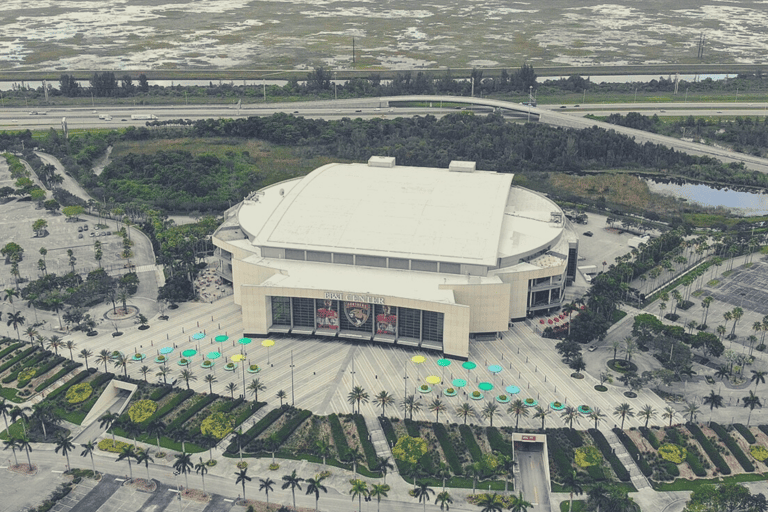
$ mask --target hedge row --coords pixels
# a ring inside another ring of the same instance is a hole
[[[55,374],[51,376],[38,385],[35,389],[36,392],[40,392],[70,372],[77,367],[77,364],[69,362],[60,370]]]
[[[380,424],[384,432],[386,439],[392,447],[397,441],[397,437],[393,427],[390,420],[384,416],[380,416],[379,419]]]
[[[185,390],[173,397],[170,401],[139,425],[148,425],[154,421],[159,420],[169,413],[187,399],[194,395],[194,391],[190,390]],[[127,410],[125,414],[127,415]]]
[[[717,434],[738,461],[744,470],[748,472],[752,472],[755,470],[754,466],[748,457],[744,453],[732,436],[722,426],[715,422],[711,422],[711,427]]]
[[[281,408],[276,408],[271,411],[260,420],[257,423],[244,433],[244,438],[241,442],[242,446],[246,446],[271,425],[282,415],[285,409]],[[226,451],[230,453],[238,453],[238,446],[237,442],[232,442],[229,446]]]
[[[45,352],[40,352],[33,357],[23,362],[18,368],[14,370],[8,375],[2,379],[2,383],[10,383],[17,379],[20,372],[25,369],[35,365],[42,360],[48,357],[49,353]],[[31,379],[29,379],[21,385],[17,385],[18,388],[24,387]],[[42,372],[38,370],[36,373],[39,375],[46,372]],[[48,366],[47,362],[44,366]]]
[[[23,346],[25,344],[23,343],[16,343],[0,351],[0,359],[4,358],[4,357],[18,348]]]
[[[159,401],[174,389],[172,386],[159,386],[151,393],[149,399],[153,401]]]
[[[696,424],[688,423],[685,425],[700,444],[705,451],[712,462],[723,475],[731,475],[731,469],[722,457],[715,446],[710,441]]]
[[[736,422],[733,426],[744,438],[749,444],[754,444],[757,442],[756,439],[749,429],[749,428],[744,425]]]
[[[66,392],[71,386],[78,383],[91,375],[91,374],[97,370],[91,369],[90,371],[86,370],[81,372],[74,376],[68,381],[64,384],[47,395],[47,399],[52,400],[61,394]],[[75,363],[73,367],[81,366],[81,363]]]
[[[363,416],[359,414],[355,414],[353,417],[358,433],[359,438],[366,458],[368,467],[370,470],[374,470],[378,465],[377,454],[374,445],[369,439],[370,436]]]
[[[567,455],[567,450],[565,450],[557,436],[551,435],[553,436],[548,436],[548,450],[550,455],[552,456],[556,466],[561,477],[566,475],[573,471],[571,459]]]
[[[678,466],[674,463],[670,461],[664,461],[664,462],[663,466],[667,474],[668,474],[673,477],[677,477],[681,474],[680,473]]]
[[[228,413],[239,406],[244,402],[244,397],[240,396],[234,400],[230,399],[225,401],[222,405],[218,406],[218,410],[224,413]]]
[[[606,480],[605,473],[602,466],[596,465],[586,467],[586,469],[588,474],[594,481],[598,482]]]
[[[579,432],[574,429],[569,428],[567,429],[563,429],[566,437],[573,447],[576,448],[583,446],[583,439],[579,433]]]
[[[268,404],[265,402],[254,402],[248,407],[244,408],[235,418],[235,423],[234,428],[236,428],[252,415],[263,407]],[[230,412],[234,409],[229,409]]]
[[[595,441],[597,446],[608,461],[619,479],[624,482],[630,481],[630,474],[615,454],[604,436],[599,430],[593,429],[589,429],[588,431]]]
[[[420,437],[420,429],[418,423],[406,418],[404,422],[407,432],[410,437]]]
[[[464,443],[472,458],[476,462],[480,462],[482,459],[482,452],[473,434],[471,427],[464,425],[460,425],[459,428],[461,434],[464,441]]]
[[[639,427],[642,434],[652,447],[656,450],[660,447],[660,443],[653,430],[649,429],[645,427]]]
[[[67,360],[67,359],[61,356],[56,356],[41,367],[36,371],[36,376],[43,375],[54,368],[59,365],[63,362]]]
[[[337,450],[340,461],[345,461],[349,460],[350,449],[344,432],[339,419],[335,413],[333,413],[328,416],[329,423],[331,428],[333,440]]]
[[[170,432],[180,427],[188,420],[219,397],[215,394],[210,394],[205,396],[184,412],[180,414],[172,421],[168,424],[167,429]]]
[[[665,442],[685,447],[687,443],[680,433],[676,428],[672,427],[666,431]]]
[[[305,421],[312,416],[312,412],[307,410],[298,410],[298,412],[289,419],[276,431],[270,437],[276,444],[278,446],[282,445],[295,430]]]
[[[759,425],[758,427],[767,437],[768,435],[768,425]]]
[[[697,448],[693,445],[688,445],[687,450],[686,457],[686,461],[689,465],[694,474],[699,477],[707,477],[707,472],[699,459],[700,453]]]
[[[653,470],[645,458],[640,452],[636,445],[633,441],[625,432],[618,428],[614,428],[613,431],[628,451],[633,461],[635,461],[643,474],[647,477],[649,477],[653,474]]]
[[[433,431],[442,449],[446,459],[453,473],[457,475],[462,474],[463,470],[461,463],[448,434],[447,430],[442,423],[433,423]]]
[[[503,437],[500,433],[496,427],[486,427],[486,433],[491,449],[505,455],[512,455],[512,444],[505,441]]]
[[[6,370],[11,367],[19,361],[31,354],[32,352],[36,351],[39,347],[34,346],[27,349],[23,351],[2,365],[0,365],[0,374]]]

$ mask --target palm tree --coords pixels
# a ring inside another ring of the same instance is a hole
[[[374,401],[382,410],[381,416],[384,417],[385,415],[385,411],[386,407],[391,406],[395,403],[395,399],[386,391],[382,391],[374,397]]]
[[[60,433],[57,437],[55,449],[55,453],[59,453],[59,450],[66,457],[67,463],[67,470],[70,470],[69,452],[73,450],[75,446],[72,442],[73,438],[70,436],[66,436]]]
[[[720,340],[722,340],[722,339],[726,332],[726,330],[725,326],[721,324],[717,326],[716,331]]]
[[[409,414],[409,419],[412,420],[414,411],[415,412],[421,411],[421,404],[417,400],[413,394],[411,395],[407,395],[405,399],[401,404],[401,408],[402,408],[404,412]]]
[[[95,450],[97,446],[96,441],[92,440],[87,443],[80,445],[83,449],[79,456],[85,457],[86,456],[90,456],[91,459],[94,476],[97,474],[93,457],[94,450]]]
[[[8,417],[10,416],[13,406],[4,398],[0,398],[0,414],[4,421],[6,429],[6,434],[10,435],[8,421]]]
[[[108,373],[108,369],[107,365],[111,358],[111,352],[106,349],[102,349],[99,354],[96,358],[97,364],[103,363],[105,373]],[[54,346],[55,340],[53,339],[58,337],[56,336],[52,336],[49,342],[49,347],[56,347],[56,351],[60,345],[60,341],[56,340],[57,344]]]
[[[430,500],[430,495],[434,495],[435,491],[429,487],[427,483],[419,484],[412,494],[414,498],[418,499],[419,503],[424,503],[424,511],[426,511],[426,505]]]
[[[165,423],[160,420],[154,420],[147,425],[145,431],[149,435],[155,435],[156,439],[158,450],[160,449],[160,437],[165,433],[166,429]]]
[[[34,337],[38,335],[38,331],[33,327],[29,325],[25,331],[25,335],[29,337],[30,339],[30,344],[34,343]]]
[[[491,494],[489,493],[482,493],[476,502],[477,506],[481,507],[481,512],[503,512],[504,504],[501,496],[496,493]]]
[[[296,509],[295,498],[295,488],[302,490],[301,483],[304,479],[297,476],[295,468],[290,475],[285,475],[281,478],[284,482],[281,487],[284,490],[290,487],[292,494],[293,508]]]
[[[672,422],[675,414],[675,410],[671,407],[666,407],[662,416],[663,419],[668,419],[669,421],[669,427],[673,426],[672,425]]]
[[[699,407],[692,403],[687,403],[685,410],[685,414],[690,416],[689,417],[689,422],[693,422],[694,415],[698,414],[699,410]]]
[[[55,335],[50,338],[48,342],[48,345],[49,351],[52,347],[54,350],[56,355],[58,355],[58,348],[61,348],[63,344],[62,343],[62,339],[58,336]],[[104,350],[103,352],[109,352],[105,350]]]
[[[729,376],[730,376],[730,372],[728,368],[725,366],[720,366],[714,375],[722,380],[723,380]]]
[[[323,461],[324,467],[326,463],[326,458],[330,455],[331,451],[331,447],[329,443],[327,438],[323,437],[323,438],[316,440],[315,444],[316,452],[318,456],[322,457]]]
[[[353,474],[356,478],[356,471],[357,465],[365,459],[364,455],[360,452],[359,448],[355,447],[356,448],[351,448],[348,452],[348,458],[353,464]]]
[[[191,459],[191,454],[183,452],[175,456],[176,460],[173,465],[173,469],[183,474],[185,478],[185,488],[188,488],[188,478],[187,474],[193,469],[194,465]]]
[[[762,407],[762,404],[759,398],[754,392],[750,390],[748,396],[742,398],[743,407],[749,407],[750,409],[747,425],[748,427],[750,422],[752,412],[755,407]]]
[[[578,424],[579,420],[579,414],[576,408],[571,406],[567,406],[561,413],[561,417],[569,426],[569,428],[573,429],[573,425],[574,421]]]
[[[731,336],[732,337],[736,336],[735,335],[735,329],[738,322],[743,315],[743,309],[740,307],[735,307],[732,312],[732,316],[734,320],[732,327]]]
[[[266,386],[258,379],[253,379],[247,387],[247,391],[251,393],[254,397],[254,401],[258,403],[258,395],[259,391],[263,391],[266,390]]]
[[[641,410],[636,414],[640,418],[645,418],[645,423],[644,427],[647,428],[648,426],[649,420],[656,417],[656,412],[651,405],[647,404],[641,408]]]
[[[268,477],[264,479],[259,479],[260,484],[259,488],[260,492],[262,490],[266,492],[267,505],[269,505],[269,492],[274,490],[272,486],[276,483],[270,478]],[[245,491],[244,496],[245,498]]]
[[[231,382],[225,386],[225,389],[231,393],[231,398],[234,399],[234,392],[236,391],[238,387],[236,383],[232,382]]]
[[[327,494],[327,489],[322,483],[326,476],[321,476],[316,478],[310,478],[306,480],[307,486],[306,495],[314,494],[316,499],[315,511],[317,512],[320,493],[321,491]]]
[[[596,430],[598,428],[598,424],[605,416],[598,407],[594,407],[588,416],[589,420],[594,421],[595,427]]]
[[[75,341],[71,340],[66,340],[64,343],[64,347],[68,349],[70,352],[70,358],[73,362],[74,358],[73,355],[73,351],[76,347]]]
[[[133,445],[128,444],[123,446],[121,451],[118,457],[117,462],[124,460],[127,460],[129,466],[129,470],[130,480],[133,480],[132,474],[132,470],[131,459],[137,459],[137,454],[134,449]]]
[[[12,422],[20,422],[22,426],[24,436],[28,435],[27,434],[27,425],[28,425],[32,409],[29,407],[20,407],[16,406],[11,411],[11,418]]]
[[[610,504],[612,495],[611,490],[608,486],[601,482],[597,482],[588,492],[589,501],[596,505],[596,512],[599,512],[601,507],[605,506],[607,508]]]
[[[483,418],[488,418],[490,422],[490,426],[493,427],[493,418],[498,412],[499,407],[492,402],[488,402],[483,408],[481,412]]]
[[[144,464],[147,474],[147,481],[150,482],[149,468],[149,463],[154,463],[154,459],[151,456],[151,452],[148,448],[147,450],[138,452],[136,457],[136,461],[138,465]]]
[[[448,511],[450,507],[449,507],[453,502],[452,498],[447,491],[443,491],[436,495],[435,499],[435,503],[438,504],[439,502],[441,511],[443,510]]]
[[[635,414],[631,406],[627,403],[622,403],[614,409],[613,415],[621,418],[621,427],[622,431],[626,417],[634,417]]]
[[[4,450],[11,448],[12,450],[16,466],[18,466],[18,462],[16,454],[16,449],[21,450],[18,438],[11,437],[7,440],[3,441],[5,446]]]
[[[286,399],[287,395],[285,391],[283,390],[279,390],[276,395],[276,399],[277,397],[280,401],[280,406],[282,409],[283,404],[283,400]]]
[[[723,397],[715,392],[714,390],[711,390],[710,394],[702,398],[702,403],[710,406],[710,416],[709,423],[711,423],[711,419],[714,408],[719,408],[723,406]]]
[[[4,300],[6,300],[10,303],[12,307],[14,312],[16,311],[13,302],[14,297],[18,297],[19,296],[19,292],[13,288],[9,288],[4,290]]]
[[[20,314],[22,313],[14,311],[13,313],[6,313],[8,319],[7,322],[7,326],[13,325],[13,328],[16,330],[18,339],[21,339],[19,332],[19,327],[24,325],[26,318]]]
[[[520,416],[527,417],[528,415],[528,409],[525,405],[524,401],[520,399],[515,399],[510,405],[507,410],[508,413],[515,415],[516,419],[515,429],[517,429],[519,424],[519,420]]]
[[[583,492],[583,488],[579,479],[574,471],[567,474],[563,476],[563,481],[561,485],[564,489],[568,489],[570,494],[569,503],[569,507],[568,512],[572,512],[573,497],[575,493],[576,494],[581,495]]]
[[[382,497],[388,497],[387,492],[391,489],[390,486],[386,484],[372,484],[369,494],[370,497],[375,497],[377,500],[377,512],[381,511],[380,510],[380,502]]]
[[[188,391],[190,388],[189,382],[193,380],[193,382],[197,380],[197,378],[190,370],[186,369],[185,369],[180,372],[180,377],[185,381]]]
[[[207,463],[204,462],[200,456],[199,463],[195,464],[194,468],[197,473],[201,475],[203,490],[204,495],[206,495],[205,482],[204,478],[208,471]]]
[[[474,415],[474,408],[468,403],[466,402],[457,407],[456,412],[458,416],[463,418],[464,425],[466,425],[467,419],[469,415]]]
[[[164,365],[159,368],[159,369],[156,373],[157,378],[158,377],[162,377],[163,379],[163,383],[167,385],[167,376],[170,375],[171,371],[169,368]]]
[[[352,390],[348,395],[347,400],[352,406],[352,410],[353,414],[355,413],[354,408],[355,402],[357,405],[357,413],[360,414],[360,407],[361,403],[368,403],[369,399],[368,393],[360,386],[355,386]]]
[[[503,473],[505,482],[505,493],[508,493],[508,482],[509,484],[508,476],[511,475],[514,479],[514,475],[513,471],[515,466],[517,466],[517,462],[513,458],[511,455],[498,455],[499,464],[498,468],[500,473]]]
[[[100,428],[104,429],[108,432],[113,427],[120,417],[116,412],[114,413],[108,411],[103,415],[99,418],[99,422]],[[115,442],[115,435],[113,430],[112,435],[113,446]]]
[[[512,504],[510,508],[510,512],[527,512],[527,509],[533,507],[532,503],[526,501],[523,497],[522,491],[519,491],[518,495],[512,497]]]
[[[246,482],[249,482],[253,479],[247,475],[247,468],[242,469],[237,473],[235,473],[236,477],[237,475],[236,484],[242,484],[243,492],[243,500],[247,499],[246,498],[245,486]]]
[[[93,353],[92,351],[88,349],[85,349],[81,350],[78,357],[84,359],[86,364],[86,370],[89,370],[88,359],[90,357],[94,354]]]
[[[213,394],[212,388],[212,384],[216,382],[217,382],[217,380],[214,374],[209,373],[205,375],[203,380],[207,383],[209,384],[209,390],[210,394]]]
[[[535,406],[535,412],[533,416],[534,419],[541,419],[541,430],[543,431],[545,428],[545,421],[546,417],[552,412],[548,409],[544,409],[540,406]]]
[[[386,479],[388,471],[394,469],[395,467],[391,461],[389,457],[377,457],[376,461],[376,465],[377,469],[383,473],[384,477],[384,482],[386,485]]]
[[[766,376],[768,375],[768,372],[757,370],[751,370],[752,376],[750,381],[755,383],[755,392],[759,383],[765,384],[766,380]]]
[[[152,370],[147,365],[143,365],[139,370],[139,372],[144,378],[145,382],[147,382],[147,374]]]
[[[366,482],[358,479],[351,480],[352,486],[349,492],[352,496],[352,500],[358,497],[358,512],[361,512],[361,503],[363,497],[368,497],[369,493]]]
[[[127,367],[130,360],[127,356],[121,354],[115,359],[113,364],[115,368],[122,368],[124,372],[125,377],[127,377]]]

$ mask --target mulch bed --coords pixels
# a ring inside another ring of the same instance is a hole
[[[282,505],[271,503],[269,505],[265,502],[254,500],[244,500],[240,499],[235,502],[237,506],[247,507],[252,506],[255,512],[275,512],[280,509]],[[297,512],[314,512],[314,508],[306,508],[298,507],[294,509],[288,506],[288,510],[294,510]]]
[[[38,467],[34,465],[30,466],[27,464],[19,464],[17,465],[12,465],[8,467],[9,471],[20,474],[28,476],[32,476],[36,475],[38,471]]]
[[[195,489],[185,489],[182,493],[182,498],[203,503],[210,501],[210,495],[206,494],[201,490]]]
[[[154,492],[157,488],[157,483],[153,480],[148,480],[141,478],[137,478],[132,480],[127,480],[123,485],[134,488],[140,491],[149,492]]]

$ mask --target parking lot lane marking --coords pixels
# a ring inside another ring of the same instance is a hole
[[[235,500],[229,499],[224,498],[223,501],[228,502],[230,503],[234,501]]]
[[[51,470],[52,473],[63,474],[64,472],[65,471],[55,470]]]

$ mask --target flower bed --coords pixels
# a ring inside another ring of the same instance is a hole
[[[110,357],[114,360],[116,360],[123,356],[123,353],[119,351],[116,350],[112,352]]]
[[[591,445],[587,445],[574,449],[574,455],[575,461],[577,465],[583,468],[601,464],[603,459],[602,455],[599,449]]]
[[[253,374],[259,373],[260,371],[260,367],[257,365],[251,365],[247,368],[247,372]]]
[[[768,459],[768,450],[761,445],[754,445],[750,447],[750,453],[755,460],[762,462]]]
[[[167,360],[166,356],[162,355],[158,355],[154,360],[155,362],[159,364],[163,364],[167,362]]]
[[[104,451],[115,453],[121,453],[124,447],[132,446],[132,443],[127,443],[117,440],[113,442],[111,438],[107,438],[102,440],[98,444],[98,448]]]
[[[71,404],[75,404],[80,403],[88,399],[91,395],[93,391],[92,386],[88,383],[81,383],[73,386],[68,389],[66,393],[66,398],[67,402]]]
[[[176,363],[180,366],[188,366],[189,364],[189,360],[182,358]]]
[[[135,423],[142,423],[154,414],[157,409],[157,405],[154,401],[148,400],[139,400],[130,407],[128,414],[131,420]]]
[[[666,443],[659,446],[658,452],[661,458],[675,464],[680,464],[685,461],[687,456],[687,452],[686,448],[673,444]]]
[[[577,408],[578,412],[582,413],[583,414],[589,414],[593,411],[592,410],[588,405],[581,404],[583,405],[578,406]]]
[[[444,395],[450,397],[455,396],[457,395],[457,391],[453,388],[448,388],[443,391],[443,393]]]
[[[427,394],[431,392],[432,390],[433,389],[429,386],[425,384],[420,386],[419,387],[418,389],[420,393]]]
[[[485,397],[484,396],[481,392],[477,391],[474,391],[469,395],[471,399],[476,400],[481,400]]]
[[[238,367],[237,363],[231,362],[230,362],[226,364],[224,368],[227,371],[234,371]]]
[[[223,439],[232,429],[234,425],[234,419],[229,415],[221,412],[217,412],[210,415],[202,422],[200,430],[205,435],[210,435],[218,439]]]
[[[510,400],[509,396],[505,395],[499,395],[496,397],[496,401],[500,403],[508,403],[511,401]]]
[[[523,403],[527,407],[534,407],[538,405],[538,401],[532,398],[526,398]]]
[[[205,360],[201,363],[201,367],[205,369],[206,369],[210,368],[214,366],[214,362],[210,360]]]
[[[142,353],[135,353],[132,358],[133,361],[143,361],[146,357],[146,355]]]
[[[556,401],[550,403],[550,408],[556,411],[559,411],[564,409],[566,405],[560,402]]]

